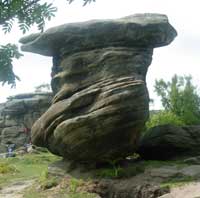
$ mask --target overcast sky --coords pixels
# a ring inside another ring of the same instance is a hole
[[[83,1],[77,0],[72,4],[68,5],[65,0],[58,0],[54,1],[54,5],[58,7],[58,12],[56,13],[56,17],[46,24],[46,29],[58,25],[65,23],[83,21],[91,19],[117,18],[137,13],[161,13],[167,15],[170,23],[174,26],[178,33],[178,36],[171,45],[154,50],[153,60],[147,75],[147,84],[151,98],[155,99],[154,109],[160,108],[160,104],[158,99],[156,99],[156,94],[153,91],[154,80],[162,78],[169,81],[174,74],[185,75],[191,74],[194,79],[194,83],[200,87],[200,74],[199,70],[200,64],[200,1],[198,0],[139,0],[96,0],[96,2],[82,8]],[[51,62],[51,58],[30,53],[24,53],[24,57],[14,62],[14,71],[21,79],[21,81],[17,83],[16,89],[10,89],[8,86],[0,87],[0,102],[4,102],[8,96],[20,93],[30,92],[34,91],[34,87],[43,83],[50,83]],[[22,35],[20,31],[14,26],[12,33],[5,35],[0,31],[0,44],[4,44],[10,42],[16,43]],[[32,28],[28,33],[29,34],[37,31],[36,29]]]

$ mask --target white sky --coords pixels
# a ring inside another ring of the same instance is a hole
[[[164,47],[155,49],[154,51],[153,60],[147,75],[147,83],[150,95],[150,97],[156,100],[153,108],[157,109],[161,107],[158,99],[156,99],[156,94],[153,91],[154,80],[162,78],[169,81],[174,74],[183,75],[191,74],[194,79],[194,83],[200,87],[200,75],[199,71],[200,61],[200,0],[139,0],[96,0],[96,2],[82,8],[83,1],[77,0],[72,4],[68,5],[65,0],[54,0],[54,5],[58,7],[58,12],[56,13],[56,17],[46,24],[46,29],[50,27],[70,22],[75,22],[88,20],[90,19],[117,18],[137,13],[158,13],[167,14],[170,22],[178,32],[178,36],[171,45]],[[24,57],[19,60],[14,61],[14,70],[21,79],[21,81],[17,83],[16,89],[10,89],[9,86],[0,87],[0,102],[4,102],[8,96],[20,93],[30,92],[34,91],[34,87],[43,83],[50,83],[50,75],[52,63],[51,62],[51,58],[29,53],[24,53]],[[0,31],[0,44],[4,44],[10,42],[16,43],[23,34],[14,26],[12,33],[5,35]],[[35,29],[33,27],[27,34],[33,33]]]

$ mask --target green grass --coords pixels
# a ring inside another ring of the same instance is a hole
[[[40,187],[40,188],[44,190],[49,189],[58,185],[61,179],[59,177],[53,176],[50,174],[49,173],[47,169],[43,171],[40,176],[38,180]]]
[[[87,182],[82,180],[82,179],[71,178],[67,180],[64,179],[60,181],[57,187],[55,188],[41,188],[41,184],[40,182],[42,181],[39,181],[39,185],[38,183],[36,183],[30,188],[25,190],[24,193],[23,198],[44,198],[49,197],[68,198],[95,198],[96,196],[96,194],[90,193],[88,193],[79,189],[79,187],[83,187],[88,185],[88,183]],[[47,180],[43,178],[47,178],[50,176],[46,176],[49,174],[44,173],[43,177],[42,175],[43,180],[47,181]],[[38,188],[38,184],[40,187],[40,188]],[[65,181],[64,183],[62,182]]]
[[[94,194],[85,192],[81,192],[78,188],[84,185],[84,181],[79,179],[71,178],[68,184],[65,184],[65,187],[59,186],[63,178],[55,175],[49,174],[48,169],[48,165],[52,163],[61,159],[61,158],[51,154],[47,152],[42,152],[38,154],[27,154],[22,156],[18,156],[11,158],[0,158],[0,188],[3,188],[7,186],[20,181],[33,180],[35,181],[31,187],[29,187],[23,191],[23,198],[44,198],[48,197],[71,198],[94,198],[97,196]]]
[[[13,182],[24,180],[29,180],[39,178],[42,172],[47,169],[48,164],[49,164],[59,159],[61,159],[60,158],[56,156],[49,153],[43,153],[39,154],[27,154],[23,156],[16,156],[18,157],[0,159],[0,169],[6,173],[0,175],[0,185],[1,187]]]
[[[24,193],[23,198],[47,198],[49,194],[50,195],[49,197],[66,198],[95,198],[96,196],[96,195],[92,193],[82,192],[74,192],[76,193],[69,192],[66,190],[62,190],[58,192],[39,191],[37,191],[33,188],[28,190]]]
[[[17,170],[15,166],[14,165],[10,165],[10,164],[4,162],[0,162],[0,173],[1,175],[11,173],[9,174],[17,172]]]
[[[0,159],[0,186],[1,188],[15,182],[29,180],[35,180],[34,184],[30,187],[24,191],[24,198],[44,198],[48,197],[71,198],[95,198],[95,194],[85,192],[84,188],[89,186],[86,181],[80,179],[72,178],[66,181],[64,189],[61,184],[63,179],[58,176],[52,175],[48,173],[48,165],[52,163],[61,159],[61,158],[51,154],[47,152],[42,152],[38,154],[28,154],[21,156],[17,156],[12,158]],[[101,178],[110,178],[114,179],[131,177],[144,172],[146,168],[158,168],[163,166],[172,165],[176,165],[177,167],[186,166],[180,161],[139,161],[135,163],[129,163],[125,166],[120,166],[119,163],[112,163],[108,166],[100,169],[94,170],[94,176]],[[173,187],[171,186],[183,185],[188,182],[194,181],[194,178],[184,177],[186,178],[172,178],[164,183],[160,185]]]
[[[147,161],[139,161],[135,163],[132,163],[125,167],[120,166],[115,164],[116,165],[110,165],[110,167],[104,168],[96,169],[94,175],[99,178],[108,178],[112,179],[127,178],[135,176],[144,172],[146,168],[159,168],[163,166],[173,166],[180,167],[180,168],[185,166],[188,165],[180,161],[162,161],[151,160]]]
[[[145,160],[147,161],[143,161],[139,162],[140,165],[146,167],[158,168],[164,166],[175,166],[173,165],[179,166],[181,167],[186,165],[186,163],[184,163],[181,161],[175,160],[171,161],[167,161],[166,159],[166,161],[150,160]]]

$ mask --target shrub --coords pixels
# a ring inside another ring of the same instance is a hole
[[[160,111],[159,113],[153,114],[154,115],[150,116],[150,118],[146,123],[146,130],[147,130],[153,127],[160,125],[171,124],[177,126],[181,126],[185,125],[183,121],[177,116],[173,113],[169,111]]]
[[[200,123],[200,97],[199,92],[196,86],[193,85],[191,76],[180,76],[174,75],[171,80],[167,82],[162,79],[158,80],[156,80],[155,87],[155,91],[157,95],[161,97],[161,101],[163,106],[166,111],[168,111],[172,112],[180,118],[185,124],[190,125],[199,125]]]

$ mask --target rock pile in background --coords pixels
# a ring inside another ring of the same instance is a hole
[[[6,151],[8,147],[5,147],[9,144],[15,144],[16,148],[22,146],[27,143],[30,143],[31,129],[31,128],[33,124],[46,110],[50,105],[52,97],[52,93],[31,93],[29,94],[22,94],[14,96],[9,98],[7,102],[0,105],[0,153]]]
[[[34,144],[48,148],[52,152],[74,161],[102,161],[113,160],[125,157],[134,152],[141,131],[145,122],[148,118],[149,108],[148,104],[149,100],[146,84],[146,75],[148,67],[151,63],[152,59],[153,48],[167,45],[172,42],[174,38],[177,34],[174,28],[170,25],[166,16],[158,14],[140,14],[114,20],[94,20],[81,23],[71,23],[52,28],[41,34],[33,34],[20,40],[22,44],[22,50],[53,57],[52,80],[51,84],[54,95],[53,102],[51,106],[40,118],[34,125],[32,129],[32,139]]]

